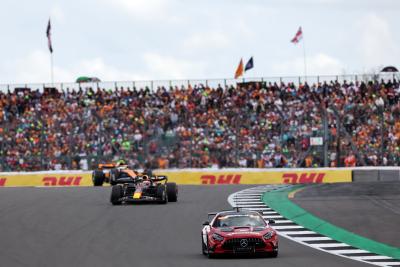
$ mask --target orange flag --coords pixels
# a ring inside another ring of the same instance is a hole
[[[244,72],[243,63],[242,59],[241,59],[239,64],[236,70],[235,74],[234,78],[235,76],[235,80],[236,79],[243,75]]]

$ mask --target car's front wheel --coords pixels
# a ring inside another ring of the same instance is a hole
[[[168,198],[167,193],[166,186],[162,184],[160,184],[159,186],[158,184],[157,190],[157,194],[156,194],[160,204],[166,204],[168,202]]]
[[[121,199],[123,196],[123,187],[120,185],[113,185],[112,188],[110,202],[111,200],[112,205],[120,205],[122,203]]]
[[[202,254],[206,256],[207,254],[207,248],[206,244],[205,244],[203,239],[203,235],[201,235],[202,250]]]

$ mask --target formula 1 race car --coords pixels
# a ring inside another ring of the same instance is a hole
[[[110,201],[114,205],[119,205],[123,203],[138,202],[153,202],[162,204],[166,204],[168,202],[176,202],[178,195],[178,188],[176,183],[167,183],[168,180],[166,176],[158,176],[138,175],[130,174],[125,171],[118,171],[111,176],[110,184],[113,184],[112,188]]]
[[[268,225],[276,222],[273,220],[264,220],[260,213],[253,211],[236,208],[235,210],[207,214],[212,218],[211,222],[207,221],[203,223],[203,228],[201,233],[202,253],[210,257],[225,254],[259,254],[274,257],[278,257],[278,238],[275,230]]]

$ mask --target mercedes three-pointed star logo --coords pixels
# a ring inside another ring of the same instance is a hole
[[[240,246],[244,248],[248,246],[248,240],[246,239],[241,239],[240,242]]]

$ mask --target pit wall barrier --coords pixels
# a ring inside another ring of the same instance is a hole
[[[241,184],[289,184],[322,183],[357,182],[368,181],[400,181],[400,167],[357,167],[353,168],[326,168],[304,169],[241,169],[237,168],[225,169],[174,169],[154,170],[154,173],[160,175],[167,175],[170,182],[176,182],[177,184],[196,185]],[[92,182],[91,171],[46,171],[44,172],[22,172],[0,173],[0,187],[15,187],[32,186],[45,187],[68,186],[93,186]]]

